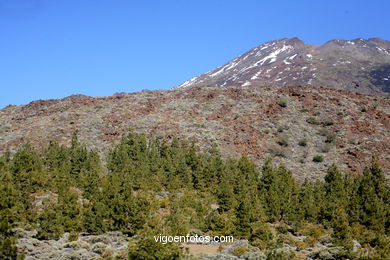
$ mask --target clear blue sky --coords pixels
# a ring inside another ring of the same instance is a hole
[[[390,41],[390,0],[372,0],[368,1],[352,0],[290,1],[230,0],[178,0],[174,1],[94,0],[0,0],[0,108],[10,104],[24,104],[36,99],[59,98],[78,93],[95,96],[110,95],[116,92],[131,92],[146,89],[167,89],[183,82],[194,76],[221,65],[251,48],[270,40],[287,37],[299,37],[307,43],[320,44],[334,38],[345,39],[379,37]]]

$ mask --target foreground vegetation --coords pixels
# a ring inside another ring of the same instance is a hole
[[[98,153],[87,148],[74,137],[69,148],[52,141],[44,150],[39,152],[26,144],[12,156],[8,152],[0,157],[0,258],[17,258],[13,228],[17,227],[37,229],[39,239],[57,239],[65,232],[71,232],[70,240],[77,239],[79,232],[101,234],[110,231],[120,231],[130,236],[137,236],[137,240],[129,246],[128,258],[161,259],[180,258],[184,253],[177,244],[162,245],[154,242],[153,234],[184,235],[194,229],[213,235],[232,235],[237,239],[247,239],[253,245],[268,253],[272,258],[273,250],[285,242],[287,229],[294,233],[306,235],[309,239],[296,246],[304,248],[305,244],[313,244],[322,235],[329,235],[333,244],[343,246],[338,257],[361,258],[390,258],[390,188],[384,184],[384,175],[376,160],[360,175],[342,174],[334,164],[329,168],[324,181],[297,183],[290,171],[283,166],[275,167],[269,159],[260,170],[246,155],[238,159],[222,159],[217,149],[213,148],[206,152],[199,152],[195,145],[188,145],[177,140],[147,139],[142,135],[130,133],[112,148],[104,161],[100,159]],[[360,251],[353,250],[353,240],[361,245]],[[271,224],[277,226],[278,233],[271,232]]]

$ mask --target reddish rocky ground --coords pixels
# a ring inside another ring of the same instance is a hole
[[[8,106],[0,111],[0,153],[9,149],[14,150],[22,143],[29,142],[38,147],[42,147],[51,139],[67,144],[74,132],[78,131],[79,138],[90,146],[99,150],[103,156],[111,144],[130,129],[150,135],[161,136],[177,136],[188,141],[196,141],[202,149],[216,143],[225,156],[249,155],[260,163],[268,156],[273,156],[275,162],[286,164],[299,179],[308,178],[312,180],[323,177],[327,167],[333,163],[338,164],[343,170],[358,173],[369,163],[373,154],[378,154],[388,180],[390,180],[390,98],[357,94],[345,91],[318,88],[298,87],[251,87],[191,87],[166,91],[147,91],[126,94],[122,93],[107,97],[92,97],[77,95],[57,100],[39,100],[23,106]],[[323,162],[312,162],[315,155],[323,156]]]

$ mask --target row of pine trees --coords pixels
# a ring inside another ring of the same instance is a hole
[[[331,231],[335,243],[349,248],[353,239],[376,249],[380,257],[389,254],[390,214],[390,188],[385,183],[384,175],[376,160],[359,175],[342,174],[334,164],[329,169],[323,181],[298,183],[293,177],[291,171],[282,166],[275,166],[268,159],[261,169],[247,157],[223,159],[215,146],[203,153],[193,144],[189,145],[175,138],[170,141],[158,138],[148,139],[143,135],[129,132],[109,152],[103,161],[97,151],[91,150],[77,140],[76,134],[69,147],[52,142],[43,151],[37,151],[28,144],[20,148],[15,154],[5,153],[0,158],[0,259],[5,257],[16,258],[15,240],[12,229],[16,227],[35,228],[39,239],[56,239],[68,231],[75,239],[80,232],[100,234],[110,231],[120,231],[130,236],[143,236],[158,233],[184,236],[191,228],[217,235],[232,235],[236,238],[248,239],[252,244],[264,249],[271,244],[272,234],[265,223],[285,223],[297,230],[306,223],[320,224]],[[158,245],[144,241],[128,252],[132,256],[148,253],[146,245],[158,247]],[[160,249],[167,254],[180,255],[179,248],[174,245]],[[44,200],[39,208],[35,201],[41,194],[48,194],[49,199]]]

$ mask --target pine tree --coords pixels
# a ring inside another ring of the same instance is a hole
[[[298,216],[300,213],[300,217],[296,220],[301,221],[306,221],[316,223],[319,217],[321,210],[324,197],[322,193],[322,184],[318,182],[314,183],[310,183],[306,178],[304,182],[301,186],[299,193],[299,201],[296,207],[296,211]]]
[[[235,222],[236,230],[236,236],[243,237],[247,239],[251,237],[253,230],[254,224],[259,225],[259,223],[264,223],[265,217],[262,206],[259,199],[248,194],[243,194],[239,202],[238,206],[236,210],[236,224]]]
[[[25,144],[22,148],[17,151],[12,160],[10,169],[12,173],[16,176],[17,176],[21,173],[25,172],[27,173],[35,171],[39,171],[38,172],[42,170],[42,163],[40,159],[39,154],[32,148],[30,144]]]
[[[328,170],[326,177],[325,175],[324,192],[325,197],[324,199],[325,203],[324,214],[324,218],[325,224],[330,223],[332,226],[332,221],[336,220],[337,217],[339,217],[339,212],[340,208],[344,213],[346,211],[348,203],[347,194],[343,177],[340,172],[334,164]]]
[[[270,221],[280,221],[285,220],[286,216],[292,216],[294,212],[294,205],[298,200],[298,191],[297,186],[292,176],[291,172],[282,166],[278,168],[274,168],[269,160],[266,161],[262,171],[262,175],[260,180],[259,187],[260,193],[265,203],[268,217],[270,218]]]
[[[227,166],[225,171],[222,172],[218,186],[215,191],[216,191],[216,195],[218,199],[219,209],[222,212],[228,211],[232,209],[235,209],[237,205],[237,201],[235,191],[235,180],[234,171],[232,171],[231,167]]]
[[[46,149],[43,154],[43,162],[51,178],[50,179],[51,182],[49,186],[58,192],[59,186],[69,186],[71,181],[70,176],[71,166],[70,162],[69,149],[66,147],[56,142],[51,141]]]
[[[61,210],[56,206],[58,205],[50,205],[41,212],[37,220],[38,224],[39,224],[37,228],[38,233],[37,236],[38,239],[56,239],[60,238],[63,234],[65,229],[63,223],[63,218]]]
[[[81,197],[81,192],[74,188],[67,188],[59,192],[58,200],[57,211],[61,212],[62,218],[62,224],[66,232],[81,232],[83,227],[82,223],[83,213],[83,207]]]
[[[24,215],[25,214],[23,205],[20,204],[20,196],[19,192],[16,188],[13,181],[13,177],[10,172],[6,171],[4,165],[0,167],[0,259],[16,259],[17,255],[15,243],[16,239],[14,238],[11,230],[15,225],[16,221],[25,220]]]
[[[378,164],[377,160],[374,158],[372,162],[371,167],[364,170],[363,176],[358,190],[358,194],[360,199],[361,209],[361,218],[362,224],[366,225],[369,228],[381,232],[385,232],[385,226],[388,221],[386,218],[388,215],[389,209],[389,205],[384,197],[386,193],[386,188],[384,182],[384,177],[383,173]]]

